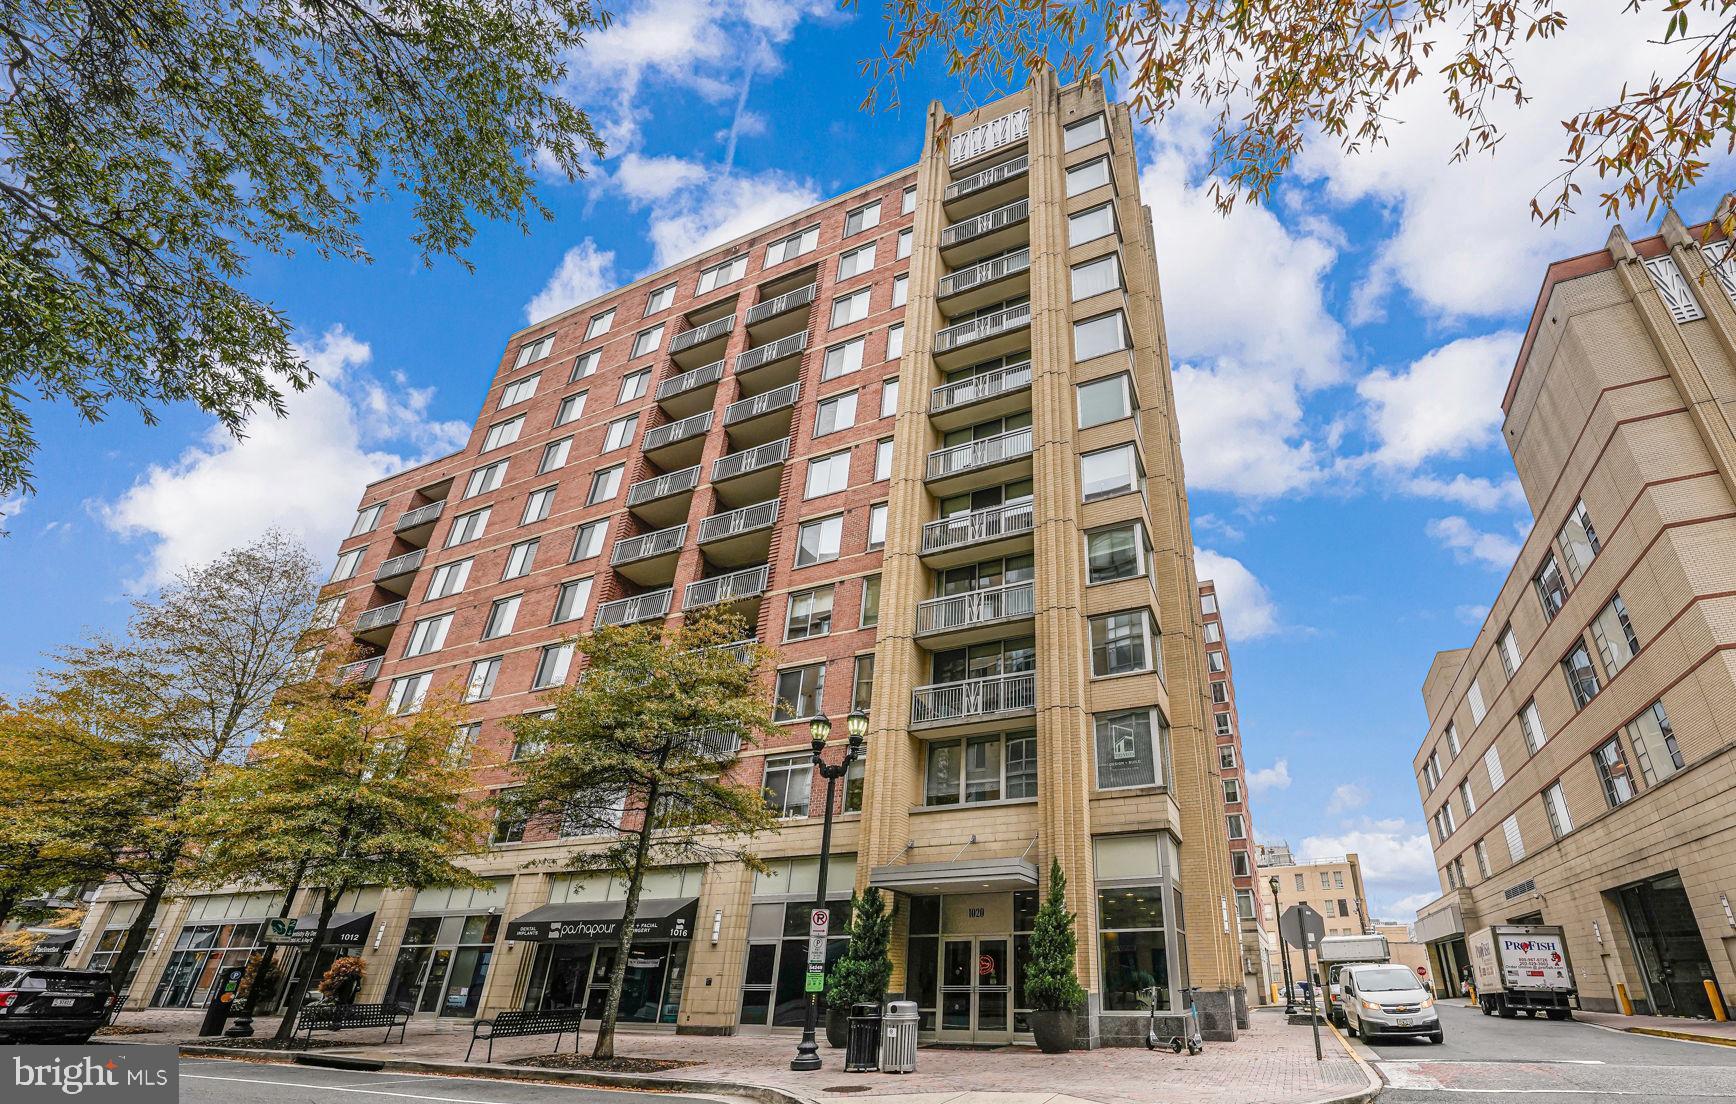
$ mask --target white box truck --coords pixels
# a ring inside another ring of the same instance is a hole
[[[1339,1006],[1340,984],[1339,974],[1344,967],[1356,964],[1383,964],[1390,961],[1390,949],[1386,938],[1378,933],[1325,936],[1316,947],[1321,974],[1325,982],[1326,1014],[1334,1023],[1344,1026],[1343,1009]]]
[[[1512,1018],[1522,1011],[1534,1017],[1539,1011],[1556,1020],[1571,1018],[1572,1009],[1577,1007],[1577,993],[1563,928],[1552,925],[1494,925],[1471,933],[1466,940],[1478,1002],[1484,1014]]]

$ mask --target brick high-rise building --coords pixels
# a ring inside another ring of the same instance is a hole
[[[1242,978],[1187,513],[1149,215],[1140,203],[1131,118],[1092,82],[1061,88],[1047,75],[1022,92],[957,118],[931,108],[919,163],[511,335],[466,448],[368,487],[319,611],[377,652],[350,671],[395,710],[413,709],[435,687],[466,696],[478,788],[511,783],[505,719],[540,707],[541,691],[575,679],[569,639],[597,625],[664,621],[716,603],[733,602],[776,650],[780,734],[744,751],[733,771],[785,814],[784,830],[762,842],[768,874],[734,864],[659,870],[647,888],[649,926],[628,972],[625,1018],[723,1034],[800,1024],[807,910],[816,886],[820,829],[806,719],[864,707],[873,718],[866,765],[843,789],[828,884],[836,905],[870,884],[897,894],[894,988],[919,1003],[927,1038],[1001,1043],[1026,1034],[1021,977],[1036,902],[1052,857],[1065,869],[1089,1006],[1080,1023],[1088,1040],[1132,1042],[1146,1030],[1137,990],[1154,984],[1172,1008],[1196,985],[1212,1036],[1234,1037]],[[602,878],[526,866],[588,846],[502,824],[493,851],[475,862],[486,891],[360,892],[342,904],[354,950],[371,960],[365,999],[407,1000],[427,1014],[468,1017],[503,1008],[596,1005],[611,950],[551,924],[619,915],[619,887]],[[197,1004],[211,957],[257,938],[257,899],[185,899],[166,912],[133,999]],[[100,908],[85,932],[92,953],[107,929]]]
[[[1686,228],[1672,212],[1658,235],[1630,242],[1618,227],[1603,250],[1550,265],[1503,402],[1503,435],[1536,522],[1472,646],[1438,653],[1423,686],[1429,726],[1413,761],[1444,896],[1421,909],[1415,930],[1448,980],[1466,964],[1464,934],[1490,924],[1536,922],[1563,926],[1584,1006],[1704,1017],[1736,988],[1736,574],[1736,305],[1736,270],[1727,238]]]

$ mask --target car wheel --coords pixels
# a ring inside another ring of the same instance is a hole
[[[1440,1031],[1436,1031],[1428,1036],[1430,1043],[1439,1045],[1444,1043],[1444,1032]]]
[[[1552,1009],[1547,1011],[1547,1018],[1554,1021],[1563,1021],[1571,1018],[1571,1014],[1570,1010],[1564,1009]]]
[[[1485,1016],[1493,1016],[1493,1006],[1487,1002],[1479,1002],[1482,1013]]]

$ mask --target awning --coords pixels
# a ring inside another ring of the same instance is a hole
[[[1037,888],[1038,880],[1035,864],[1022,858],[993,858],[945,862],[888,865],[872,868],[869,885],[883,889],[908,894],[934,894],[1020,891]]]
[[[625,910],[625,901],[585,902],[545,905],[521,915],[508,925],[506,939],[536,942],[578,942],[607,940],[618,937]],[[647,899],[640,902],[634,926],[634,938],[639,939],[692,939],[697,912],[697,898],[678,899]]]
[[[55,951],[70,945],[76,938],[79,929],[73,928],[31,927],[27,929],[31,934],[39,936],[36,952]]]
[[[334,912],[329,921],[324,945],[359,946],[364,943],[372,927],[375,913]],[[294,936],[285,942],[288,946],[310,947],[318,925],[318,913],[298,918]]]

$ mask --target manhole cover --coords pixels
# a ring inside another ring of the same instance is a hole
[[[842,1085],[826,1087],[821,1091],[832,1093],[856,1093],[869,1091],[870,1086],[864,1085]]]

